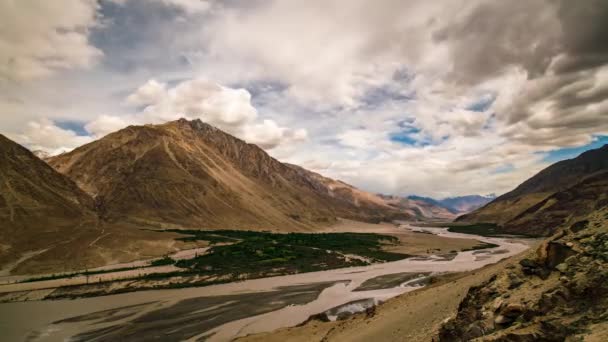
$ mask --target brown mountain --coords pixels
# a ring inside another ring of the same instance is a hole
[[[70,178],[95,199],[100,212],[105,220],[137,222],[165,226],[212,228],[302,230],[332,222],[338,217],[368,220],[377,220],[397,214],[392,208],[366,201],[360,202],[351,201],[333,192],[320,180],[299,168],[279,162],[255,145],[247,143],[198,120],[191,121],[181,120],[159,125],[131,126],[67,153],[47,160],[53,167]]]
[[[93,210],[93,199],[78,188],[75,183],[56,171],[25,148],[0,135],[0,264],[13,259],[24,251],[46,248],[58,243],[65,241],[80,231],[97,225],[97,218]]]
[[[485,206],[471,213],[458,217],[456,221],[478,223],[496,223],[506,232],[528,233],[546,235],[553,233],[558,226],[584,214],[588,214],[595,207],[605,202],[606,186],[604,180],[608,171],[608,144],[601,148],[588,151],[573,159],[561,161],[548,167],[523,183],[514,190],[499,197]]]

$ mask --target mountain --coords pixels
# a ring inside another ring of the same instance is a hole
[[[75,183],[56,171],[30,151],[0,134],[0,265],[14,259],[24,251],[42,249],[64,241],[70,237],[97,224],[97,217],[94,212],[92,198],[78,188]]]
[[[497,198],[482,208],[457,218],[458,222],[485,223],[494,223],[500,226],[503,231],[517,233],[528,233],[548,235],[556,231],[558,225],[566,223],[577,217],[589,212],[593,209],[604,204],[606,194],[604,181],[608,167],[608,144],[598,149],[588,151],[573,159],[561,161],[546,168],[520,185],[516,189]]]
[[[474,210],[479,208],[492,201],[496,197],[492,195],[488,196],[472,195],[467,196],[453,197],[443,199],[439,201],[441,205],[454,211],[458,213],[466,213]]]
[[[413,195],[408,197],[409,199],[426,202],[430,204],[442,207],[448,210],[454,214],[461,214],[470,212],[483,206],[491,201],[495,198],[493,195],[486,196],[474,195],[455,197],[451,197],[439,200],[427,197]]]
[[[386,203],[407,213],[421,220],[431,219],[444,220],[452,220],[456,217],[455,213],[431,199],[426,199],[421,197],[417,198],[410,197],[406,198],[397,196],[383,195],[378,195],[384,199]]]
[[[369,212],[372,217],[374,212],[383,214],[384,219],[390,219],[391,217],[397,219],[409,219],[416,215],[408,212],[404,212],[401,208],[393,206],[380,196],[375,194],[364,191],[342,181],[329,178],[308,170],[296,165],[284,163],[294,170],[302,177],[308,181],[315,191],[331,198],[337,201],[346,203],[363,211]]]
[[[342,181],[329,178],[308,170],[296,165],[286,164],[299,172],[310,180],[311,184],[316,184],[317,190],[339,200],[347,202],[363,210],[374,212],[382,212],[384,219],[413,219],[422,220],[435,219],[450,220],[455,218],[455,215],[444,208],[422,201],[413,200],[397,196],[370,193],[359,189]]]
[[[249,144],[199,120],[189,121],[182,119],[160,125],[131,126],[64,154],[47,159],[51,166],[74,181],[96,201],[100,214],[107,221],[122,221],[167,226],[210,228],[306,230],[333,222],[338,217],[373,221],[399,214],[391,208],[372,201],[356,201],[345,197],[344,192],[331,190],[326,181],[292,165],[284,164],[271,157],[256,145]],[[363,193],[347,185],[342,186],[361,197]]]

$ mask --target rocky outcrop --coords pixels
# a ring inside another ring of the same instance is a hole
[[[466,297],[461,303],[456,316],[441,327],[438,336],[439,341],[468,341],[474,339],[485,341],[563,341],[567,338],[574,340],[592,332],[597,324],[608,322],[608,209],[604,208],[573,224],[540,245],[536,251],[531,252],[519,262],[518,266],[506,269],[495,277],[480,286],[470,289]]]

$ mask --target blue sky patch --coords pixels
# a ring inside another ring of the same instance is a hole
[[[491,173],[494,174],[500,174],[507,173],[511,172],[515,170],[515,167],[511,164],[504,164],[506,165],[502,165],[494,169]]]
[[[417,135],[421,130],[415,127],[409,127],[404,130],[398,132],[392,133],[389,136],[390,141],[401,144],[411,146],[426,146],[430,144],[428,141],[421,140]]]
[[[582,153],[588,150],[595,149],[599,148],[608,143],[608,136],[595,136],[594,141],[586,145],[578,147],[557,149],[546,153],[543,159],[543,161],[552,163],[563,160],[567,159],[571,159],[576,157]]]
[[[65,130],[69,130],[74,132],[79,136],[88,136],[89,134],[84,127],[85,123],[79,121],[67,120],[59,120],[54,123],[59,127]]]
[[[477,112],[483,112],[489,109],[496,99],[496,95],[494,94],[486,94],[465,108],[467,110]]]

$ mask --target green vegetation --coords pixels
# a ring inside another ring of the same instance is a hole
[[[176,288],[198,286],[276,275],[300,273],[347,267],[367,265],[371,262],[382,262],[399,260],[409,257],[409,255],[382,251],[383,245],[399,243],[397,237],[368,233],[325,233],[321,234],[293,233],[284,234],[265,232],[224,230],[212,231],[186,230],[167,230],[171,232],[189,235],[178,239],[189,241],[203,240],[208,241],[213,245],[207,253],[190,259],[177,261],[168,256],[151,261],[148,267],[168,265],[175,265],[183,270],[135,276],[129,279],[163,280],[175,277],[183,278],[167,284],[157,285],[163,288]],[[136,269],[140,267],[98,271],[89,271],[55,275],[25,280],[27,282],[82,276]]]
[[[209,273],[217,275],[226,275],[230,274],[236,277],[243,274],[250,276],[260,276],[265,274],[274,273],[280,274],[306,272],[343,267],[368,265],[368,263],[357,258],[350,258],[344,254],[360,256],[376,262],[393,261],[407,258],[409,255],[386,252],[381,249],[383,244],[397,243],[396,237],[374,234],[352,233],[332,233],[316,234],[294,233],[283,234],[264,232],[224,230],[210,232],[206,231],[185,231],[181,230],[173,232],[192,235],[186,239],[193,240],[207,240],[210,236],[217,241],[237,241],[232,244],[211,247],[209,253],[187,260],[177,261],[176,266],[205,273]]]

